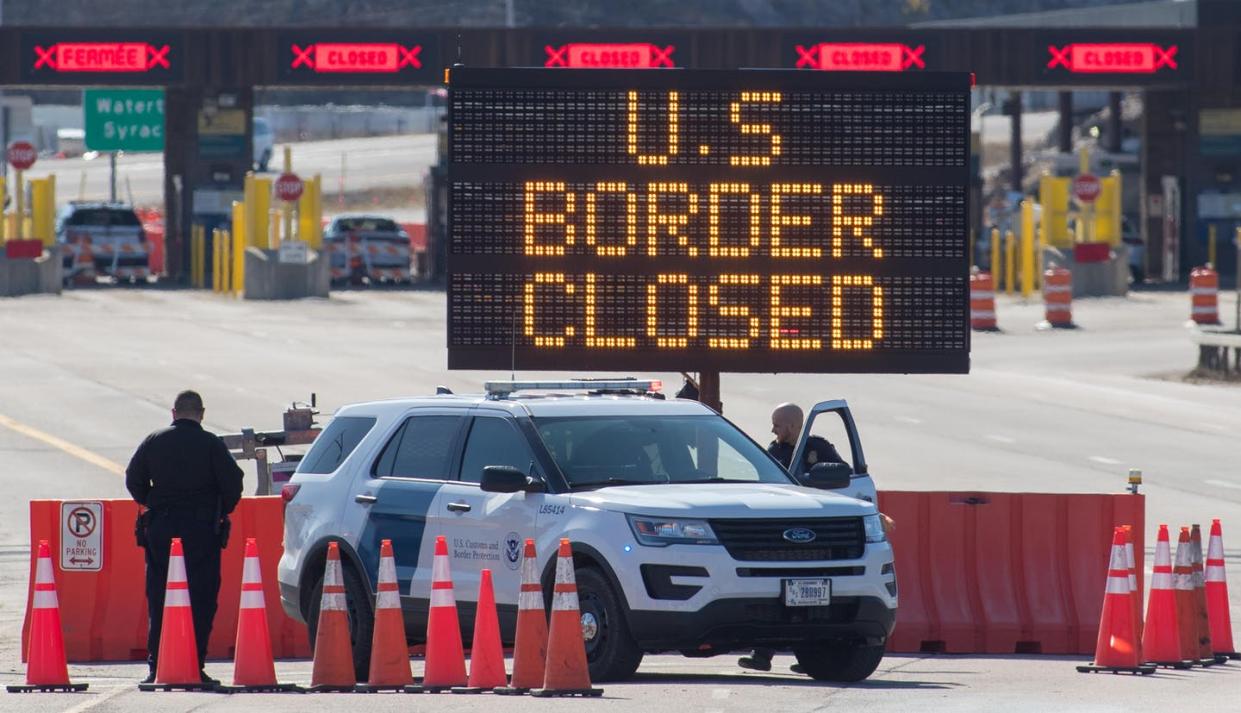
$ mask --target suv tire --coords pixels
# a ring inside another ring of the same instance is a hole
[[[364,585],[352,566],[342,561],[341,565],[346,595],[346,611],[349,627],[352,654],[357,680],[362,683],[369,678],[370,652],[373,634],[374,618],[369,595]],[[310,647],[313,655],[317,633],[317,628],[322,598],[323,578],[320,574],[312,589],[307,622]]]
[[[643,658],[643,652],[639,649],[628,628],[625,615],[623,600],[614,590],[605,575],[596,567],[585,567],[576,570],[575,574],[583,626],[589,672],[592,682],[622,681],[629,678],[635,673]],[[588,631],[588,622],[593,631]]]
[[[885,646],[876,646],[854,641],[833,641],[808,644],[794,647],[793,651],[799,664],[807,675],[816,680],[833,682],[850,683],[864,680],[876,670],[885,653]]]

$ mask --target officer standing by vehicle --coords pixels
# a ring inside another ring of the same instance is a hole
[[[242,472],[221,439],[201,427],[205,409],[200,394],[188,390],[177,394],[172,411],[173,424],[150,434],[139,446],[126,469],[126,485],[134,500],[147,508],[136,525],[136,537],[146,553],[146,593],[150,623],[148,638],[149,683],[155,680],[171,541],[175,536],[182,539],[200,668],[204,665],[207,645],[215,614],[221,579],[221,552],[227,541],[230,515],[242,496]],[[201,672],[203,684],[219,683]]]

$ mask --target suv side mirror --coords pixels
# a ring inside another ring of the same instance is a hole
[[[484,466],[481,479],[480,488],[484,492],[511,493],[542,490],[543,486],[542,481],[531,477],[519,469],[512,466],[502,465]]]
[[[820,489],[842,489],[848,487],[853,473],[852,469],[847,463],[816,463],[810,470],[805,479],[805,485]]]

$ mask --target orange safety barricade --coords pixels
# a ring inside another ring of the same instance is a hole
[[[1076,326],[1073,322],[1071,306],[1072,298],[1072,273],[1067,269],[1057,266],[1053,266],[1044,272],[1043,294],[1045,306],[1045,320],[1039,324],[1039,328],[1072,328]]]
[[[31,541],[49,540],[56,566],[67,657],[70,662],[143,660],[146,656],[147,614],[144,589],[145,573],[144,553],[134,542],[134,524],[138,509],[133,500],[71,500],[34,500],[30,502]],[[306,627],[288,617],[281,606],[275,570],[282,552],[283,532],[282,500],[277,496],[243,498],[232,517],[232,533],[222,558],[222,580],[218,609],[208,649],[208,658],[229,659],[233,658],[246,538],[255,537],[258,541],[265,600],[274,655],[278,658],[310,656]],[[60,569],[61,535],[66,526],[60,522],[62,502],[102,502],[103,512],[101,554],[104,562],[101,572]],[[33,586],[30,584],[22,636],[23,661],[30,632]],[[30,582],[34,581],[34,560],[32,556]]]
[[[977,331],[998,331],[995,300],[995,290],[992,275],[988,272],[978,271],[976,267],[970,276],[970,305],[971,327]]]
[[[1220,324],[1218,309],[1218,299],[1219,275],[1209,263],[1201,267],[1195,268],[1190,272],[1191,321],[1198,324],[1215,325]]]
[[[1139,593],[1143,587],[1144,495],[994,493],[880,491],[879,508],[897,524],[891,536],[895,554],[899,599],[896,626],[887,648],[896,652],[1092,654],[1095,649],[1106,581],[1099,574],[1107,568],[1114,526],[1132,524]]]
[[[427,248],[427,232],[426,225],[421,223],[401,223],[400,226],[408,235],[410,240],[410,248],[413,253],[424,252]]]

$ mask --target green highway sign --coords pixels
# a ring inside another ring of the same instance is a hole
[[[118,151],[135,152],[163,152],[164,146],[165,105],[163,89],[85,89],[83,96],[85,146],[88,150],[108,152]]]

